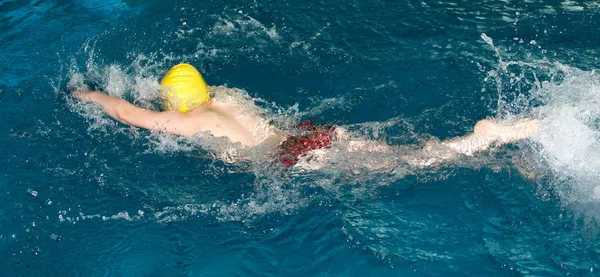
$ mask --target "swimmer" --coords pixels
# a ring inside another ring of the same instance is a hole
[[[252,147],[262,144],[272,144],[279,149],[274,162],[290,167],[302,164],[304,168],[317,169],[327,165],[315,161],[327,159],[327,149],[332,147],[335,142],[344,141],[347,152],[373,152],[394,154],[398,153],[394,147],[381,142],[351,138],[350,134],[341,127],[332,125],[316,126],[311,120],[299,124],[293,135],[287,133],[273,126],[258,113],[252,110],[259,110],[251,99],[232,99],[240,97],[227,92],[228,88],[222,87],[208,87],[199,72],[190,64],[179,64],[170,69],[161,80],[164,111],[154,111],[138,107],[120,98],[97,91],[76,91],[71,95],[76,99],[100,105],[109,116],[122,123],[132,126],[184,136],[192,136],[200,132],[208,133],[216,137],[225,137],[234,143],[238,143],[246,147]],[[527,138],[538,128],[539,120],[523,119],[513,123],[486,119],[477,122],[471,134],[441,142],[431,141],[425,144],[417,153],[397,154],[404,160],[413,166],[421,168],[437,164],[463,156],[470,156],[491,146],[504,144]]]
[[[192,66],[188,64],[179,64],[170,69],[161,80],[161,85],[166,88],[161,91],[164,99],[163,104],[164,111],[158,112],[140,108],[120,98],[108,95],[102,92],[94,91],[77,91],[71,96],[80,100],[99,104],[108,115],[120,122],[132,126],[184,136],[191,136],[199,132],[205,132],[217,137],[227,137],[233,142],[238,142],[246,146],[254,146],[259,144],[269,137],[275,135],[274,128],[268,128],[265,119],[253,115],[231,101],[215,100],[210,98],[209,89],[199,72]],[[218,93],[219,88],[215,88],[212,93]]]

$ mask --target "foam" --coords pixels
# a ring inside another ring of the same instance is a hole
[[[594,70],[586,71],[557,62],[552,62],[545,58],[522,61],[516,60],[504,61],[499,51],[490,38],[482,33],[482,38],[493,48],[498,57],[498,67],[488,72],[488,82],[493,83],[498,94],[497,113],[499,117],[510,119],[525,116],[541,118],[540,129],[530,139],[535,143],[533,155],[534,170],[542,172],[551,171],[550,184],[540,184],[544,191],[552,190],[565,206],[577,213],[582,212],[585,218],[600,219],[600,163],[600,129],[600,77]]]
[[[79,212],[76,214],[72,214],[66,210],[62,210],[58,212],[58,216],[59,222],[65,223],[66,222],[75,224],[80,221],[91,220],[98,219],[103,221],[112,220],[123,220],[132,222],[137,221],[142,221],[145,217],[145,212],[141,210],[137,210],[137,214],[130,214],[126,211],[122,211],[115,214],[110,215],[94,214],[84,214],[83,212]]]
[[[210,32],[211,35],[216,36],[238,36],[253,37],[266,35],[270,40],[275,41],[279,40],[280,37],[275,26],[268,28],[259,21],[252,17],[240,11],[240,12],[229,15],[217,16],[218,20],[214,24]]]
[[[563,199],[568,203],[594,201],[598,199],[597,191],[600,186],[600,159],[596,153],[600,153],[600,102],[598,98],[600,91],[600,77],[594,71],[588,72],[562,65],[558,65],[559,72],[564,76],[560,82],[544,82],[541,88],[534,91],[534,96],[544,102],[544,106],[540,110],[543,116],[542,123],[543,129],[533,139],[540,144],[540,154],[560,179],[569,179],[570,181],[566,183],[557,180],[555,184],[560,190]]]

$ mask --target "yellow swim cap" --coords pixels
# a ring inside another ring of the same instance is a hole
[[[160,83],[164,88],[161,92],[164,99],[163,109],[168,110],[178,110],[185,113],[210,100],[210,97],[207,85],[200,73],[192,65],[183,63],[174,66],[164,75]]]

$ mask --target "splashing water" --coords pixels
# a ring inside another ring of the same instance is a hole
[[[561,81],[556,83],[544,82],[541,87],[532,91],[532,96],[537,98],[545,105],[539,110],[542,115],[542,131],[533,139],[541,145],[540,154],[559,177],[556,184],[561,192],[563,198],[567,203],[592,201],[600,203],[600,183],[597,179],[600,175],[600,160],[597,155],[600,149],[600,103],[597,99],[600,95],[600,77],[594,71],[588,72],[558,64],[557,72],[563,76]],[[571,194],[565,194],[568,190]]]
[[[498,58],[498,67],[488,72],[487,81],[497,88],[498,96],[497,112],[500,117],[511,118],[525,116],[539,117],[541,121],[540,130],[530,139],[537,144],[534,156],[539,170],[552,172],[551,187],[558,195],[565,206],[570,206],[577,212],[583,212],[585,216],[595,219],[600,219],[600,159],[598,155],[600,148],[600,77],[595,70],[587,71],[545,59],[529,61],[503,61],[500,52],[493,44],[492,40],[483,33],[482,38],[494,49]]]
[[[595,180],[600,169],[600,161],[594,155],[598,150],[598,117],[600,113],[600,105],[597,96],[600,86],[600,78],[593,72],[587,72],[558,63],[551,63],[544,59],[535,61],[513,61],[502,59],[503,55],[490,38],[483,33],[482,37],[495,51],[499,66],[487,73],[486,84],[491,85],[498,94],[497,117],[511,118],[529,114],[541,115],[543,127],[533,139],[539,146],[537,157],[541,166],[548,165],[556,176],[552,183],[566,204],[600,200],[600,184]],[[329,168],[318,173],[284,176],[265,166],[269,161],[255,160],[259,155],[241,147],[233,147],[224,140],[200,134],[192,138],[184,138],[157,133],[146,135],[146,153],[166,153],[187,152],[197,154],[198,145],[207,150],[212,159],[234,162],[241,156],[252,157],[258,165],[245,169],[257,176],[253,185],[256,191],[225,201],[215,201],[207,203],[172,203],[186,208],[167,207],[159,217],[168,220],[169,211],[190,211],[214,214],[220,219],[240,221],[274,212],[289,213],[315,201],[328,202],[327,197],[314,196],[323,191],[332,199],[366,197],[376,192],[378,187],[389,184],[409,174],[420,173],[406,171],[407,166],[398,164],[399,160],[393,156],[370,153],[349,155],[341,150],[330,155],[336,162]],[[129,66],[108,65],[103,67],[97,65],[92,40],[83,48],[89,58],[82,73],[73,61],[68,86],[72,89],[88,89],[101,88],[109,94],[125,98],[144,108],[159,109],[159,98],[158,76],[175,60],[186,57],[168,57],[161,61],[138,55]],[[343,98],[322,100],[319,104],[302,111],[298,106],[282,107],[259,98],[252,99],[245,90],[235,90],[247,103],[257,103],[261,108],[259,112],[270,121],[285,129],[291,129],[301,118],[316,116],[330,109],[345,109],[352,102]],[[399,118],[394,118],[387,121],[344,126],[365,138],[395,140],[385,135],[392,128],[403,130],[395,132],[402,143],[418,142],[420,137],[414,134],[409,123]],[[96,108],[69,100],[71,109],[84,117],[91,123],[88,132],[101,132],[108,136],[115,133],[133,133],[135,138],[139,136],[137,129],[117,125]],[[364,166],[387,163],[397,164],[378,171],[362,170]],[[481,159],[460,166],[479,167],[490,162]],[[444,178],[444,173],[440,172],[434,179]]]
[[[169,204],[165,207],[141,208],[148,215],[161,222],[184,219],[188,216],[199,214],[211,214],[220,220],[250,222],[255,218],[273,213],[286,214],[292,213],[312,203],[328,203],[333,199],[363,198],[375,194],[378,187],[386,185],[406,175],[393,166],[399,162],[395,156],[375,153],[350,154],[343,150],[346,145],[339,145],[339,149],[331,154],[330,158],[335,161],[329,168],[316,172],[307,172],[303,170],[295,170],[283,173],[279,167],[271,167],[272,156],[264,155],[263,148],[249,149],[228,143],[226,139],[214,137],[201,133],[189,138],[154,132],[142,132],[138,129],[121,125],[110,119],[96,106],[67,99],[71,110],[79,114],[89,122],[88,133],[94,137],[98,134],[110,137],[117,133],[124,134],[132,140],[142,139],[145,150],[140,154],[162,154],[185,153],[199,157],[206,156],[209,160],[234,163],[238,170],[250,172],[256,177],[253,182],[254,190],[230,199],[213,200],[208,202],[190,203],[187,199]],[[68,86],[71,90],[84,89],[101,89],[114,96],[122,97],[142,107],[158,110],[160,96],[157,76],[160,74],[159,63],[153,63],[139,56],[132,64],[124,67],[113,65],[103,67],[95,66],[92,58],[83,71],[74,70],[70,73]],[[302,118],[314,117],[331,109],[343,109],[349,106],[349,101],[342,97],[337,99],[323,99],[313,106],[301,111],[297,104],[290,107],[282,107],[259,98],[251,98],[245,90],[215,87],[215,96],[226,100],[239,99],[241,105],[255,110],[254,102],[259,105],[257,112],[274,124],[284,129],[292,130]],[[410,125],[402,119],[394,118],[384,122],[374,122],[343,126],[355,132],[360,137],[378,140],[385,137],[383,134],[392,129],[400,129],[412,133]],[[156,187],[154,191],[147,191],[157,186],[146,184],[140,190],[153,194],[166,193]],[[389,164],[379,170],[364,170],[365,166],[375,167],[382,164]],[[246,167],[242,161],[252,158],[252,166]],[[166,195],[153,195],[173,200],[179,197]],[[237,94],[233,98],[230,94]]]
[[[324,174],[282,173],[280,168],[271,168],[272,156],[263,155],[263,148],[251,149],[230,143],[225,139],[200,133],[192,137],[182,137],[156,132],[143,132],[136,128],[121,125],[106,116],[98,106],[79,102],[63,94],[70,109],[84,118],[89,124],[88,133],[93,137],[108,139],[116,134],[122,134],[134,141],[139,139],[145,149],[138,154],[144,155],[155,154],[174,154],[181,153],[213,161],[212,166],[221,167],[212,170],[227,171],[224,165],[214,165],[220,161],[236,165],[237,170],[257,176],[253,182],[254,190],[230,198],[217,200],[177,200],[181,191],[173,187],[168,190],[159,189],[160,184],[140,184],[138,188],[121,188],[121,184],[115,184],[117,190],[138,190],[155,198],[168,199],[167,206],[139,208],[148,215],[133,220],[153,218],[160,222],[176,221],[198,214],[211,214],[220,220],[249,222],[256,218],[273,213],[288,214],[308,205],[320,201],[324,203],[333,195],[339,195],[338,190],[340,183],[353,187],[354,191],[351,195],[362,195],[366,186],[370,186],[374,182],[360,183],[366,179],[375,180],[374,176],[349,171],[342,169]],[[129,65],[98,65],[98,57],[94,50],[94,42],[91,40],[82,48],[87,59],[83,67],[79,66],[75,58],[71,61],[67,87],[71,90],[101,90],[111,95],[126,99],[139,106],[154,110],[160,110],[159,76],[172,64],[170,60],[161,61],[138,55]],[[343,98],[321,99],[315,106],[302,109],[296,104],[289,107],[283,107],[259,98],[252,98],[245,90],[220,87],[214,87],[215,97],[228,101],[235,99],[242,106],[255,112],[281,128],[291,130],[303,118],[316,116],[328,110],[339,108],[343,109],[350,105],[348,100]],[[373,123],[370,129],[374,133],[384,128],[381,123]],[[191,184],[174,184],[184,191],[191,190]],[[338,154],[340,163],[357,162]],[[359,159],[373,160],[382,158],[375,155],[365,155]],[[344,183],[348,178],[347,174],[364,178],[354,178],[352,184]],[[100,172],[109,172],[113,166],[106,163]],[[244,161],[249,159],[253,160],[252,166],[246,166]],[[111,186],[111,181],[103,181],[102,186]],[[326,196],[322,197],[317,193],[327,191]],[[396,120],[386,125],[398,124]],[[216,174],[206,170],[211,175]]]

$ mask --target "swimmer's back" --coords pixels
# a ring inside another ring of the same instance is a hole
[[[270,133],[268,126],[265,126],[263,117],[250,114],[241,107],[233,103],[224,102],[214,99],[185,114],[190,120],[189,124],[193,125],[198,131],[205,132],[217,137],[227,137],[234,142],[239,142],[247,146],[254,146],[260,143],[266,139],[265,134]]]

